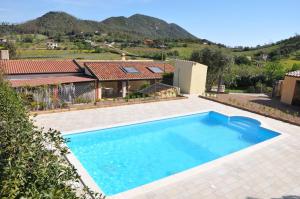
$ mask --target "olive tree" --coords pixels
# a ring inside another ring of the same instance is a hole
[[[264,66],[264,70],[263,73],[266,77],[267,81],[270,86],[272,86],[274,82],[278,80],[283,79],[285,74],[287,71],[285,67],[281,63],[275,62],[270,62]]]
[[[206,86],[207,90],[211,90],[212,86],[216,84],[218,85],[218,93],[220,90],[223,79],[224,73],[226,73],[230,68],[233,63],[233,58],[229,55],[219,50],[215,50],[210,48],[206,48],[200,51],[194,51],[191,56],[190,60],[193,61],[198,62],[200,63],[208,66],[207,77],[207,82]]]
[[[4,49],[6,49],[10,52],[9,53],[10,58],[16,58],[17,56],[17,49],[14,43],[10,42],[6,42],[8,43],[4,44]]]

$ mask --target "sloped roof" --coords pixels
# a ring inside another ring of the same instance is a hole
[[[297,71],[293,71],[286,74],[287,76],[296,77],[300,77],[300,70],[295,70]]]
[[[70,60],[0,60],[0,68],[5,74],[10,75],[32,74],[51,73],[76,73],[80,71],[80,69],[74,61]]]
[[[84,76],[63,76],[61,77],[48,77],[42,78],[28,79],[10,80],[9,80],[13,88],[14,87],[34,86],[51,85],[55,85],[59,84],[68,83],[85,82],[96,81],[96,79]]]
[[[118,62],[112,61],[114,62],[87,62],[84,64],[87,69],[100,80],[108,81],[111,80],[132,80],[137,79],[135,80],[142,79],[161,79],[162,77],[162,73],[155,73],[148,69],[148,67],[155,66],[161,68],[161,70],[168,73],[170,72],[174,72],[174,67],[170,64],[163,62],[156,62],[146,61],[148,62],[139,61],[135,62],[133,61],[127,62],[129,61],[122,61]],[[126,71],[124,71],[123,67],[133,67],[139,71],[138,73],[126,73]]]

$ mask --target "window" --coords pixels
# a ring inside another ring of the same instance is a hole
[[[139,71],[134,67],[122,67],[123,71],[127,73],[139,73]]]
[[[154,66],[149,67],[147,68],[154,73],[163,73],[163,71],[160,67]]]

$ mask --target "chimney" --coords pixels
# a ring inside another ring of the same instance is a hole
[[[122,61],[126,61],[126,54],[124,53],[122,53],[121,58]]]
[[[7,50],[0,50],[0,60],[9,60],[9,51]]]

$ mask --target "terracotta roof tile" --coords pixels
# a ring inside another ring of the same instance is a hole
[[[0,69],[2,69],[3,70],[5,74],[15,75],[20,74],[30,74],[51,73],[74,73],[79,72],[80,68],[71,60],[0,60]]]
[[[300,77],[300,70],[295,70],[297,71],[293,71],[286,74],[288,76],[296,77]]]
[[[132,61],[121,61],[119,62],[86,62],[85,65],[99,80],[107,80],[105,81],[114,80],[122,80],[145,79],[161,79],[162,77],[162,73],[154,73],[146,67],[148,67],[155,66],[161,68],[162,71],[167,72],[174,72],[174,67],[170,64],[162,62],[155,62],[149,61],[145,62],[139,61],[136,62]],[[122,67],[132,67],[136,68],[139,72],[140,73],[126,73],[123,69],[122,71]]]
[[[59,84],[66,83],[85,82],[96,81],[96,79],[84,76],[63,76],[61,77],[50,77],[42,78],[28,79],[10,80],[9,80],[12,86],[13,87],[32,86],[50,85],[54,85]]]

